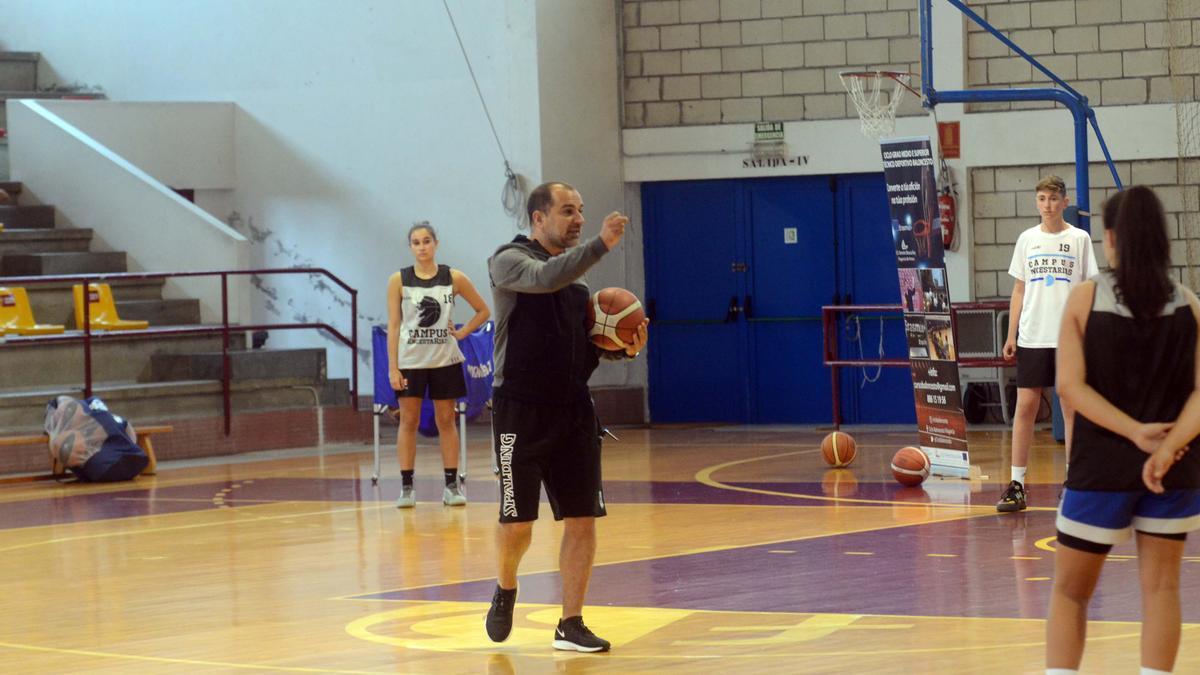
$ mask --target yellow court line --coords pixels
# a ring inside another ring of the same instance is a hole
[[[711,476],[716,472],[736,465],[814,452],[810,450],[802,450],[730,461],[705,468],[695,474],[695,480],[710,487],[721,489],[773,496],[778,496],[821,501],[886,505],[950,508],[959,508],[975,510],[987,509],[989,513],[994,513],[994,507],[990,505],[970,505],[933,502],[923,503],[822,496],[791,493],[732,485],[717,480]],[[1056,507],[1028,507],[1029,511],[1056,511]]]
[[[991,514],[976,514],[950,515],[940,519],[924,521],[920,523],[900,523],[843,530],[832,532],[728,545],[717,545],[678,552],[664,553],[634,558],[594,563],[595,567],[659,560],[687,555],[725,551],[778,544],[814,540],[824,538],[888,530],[930,524],[953,522],[959,520],[983,517]],[[401,592],[495,580],[494,574],[486,577],[437,582],[369,592],[330,598],[336,600],[356,600],[368,602],[380,601],[391,602],[410,602],[406,600],[394,600],[382,598],[364,598],[359,596]],[[521,577],[558,572],[558,567],[521,573]]]
[[[151,503],[158,502],[181,503],[210,503],[214,500],[222,500],[228,497],[218,494],[210,498],[166,498],[154,497],[150,498],[130,497],[118,497],[112,500],[116,501],[146,502]],[[311,503],[316,500],[289,500],[283,501],[275,499],[250,499],[238,497],[230,497],[230,499],[235,499],[240,502],[259,504],[298,503],[308,501]],[[129,518],[135,518],[139,516],[133,516]],[[155,514],[158,515],[168,515],[166,514]]]
[[[256,516],[247,512],[254,507],[246,507],[224,511],[203,511],[199,513],[211,513],[234,514],[236,518],[210,522],[141,529],[127,530],[56,538],[13,545],[0,548],[0,553],[51,544],[56,544],[80,541],[104,539],[112,537],[142,535],[229,525],[235,522],[239,524],[258,521],[268,521],[357,512],[391,507],[391,503],[375,503],[355,507],[278,515],[272,516]],[[134,519],[180,515],[193,515],[198,512],[187,512],[183,514],[157,514],[150,516],[139,516]],[[307,504],[312,502],[280,501],[272,504]]]
[[[0,647],[15,650],[146,662],[230,668],[244,670],[310,673],[329,673],[359,675],[370,675],[376,671],[362,671],[275,665],[242,664],[230,662],[123,654],[80,649],[44,647],[0,641]],[[605,659],[623,658],[628,659],[712,659],[781,658],[791,656],[851,656],[956,652],[1035,647],[1044,646],[1045,642],[1026,642],[997,645],[974,645],[958,647],[902,649],[888,649],[865,652],[861,650],[850,651],[740,654],[707,655],[663,654],[606,654]],[[768,612],[713,610],[689,610],[699,614],[808,615],[813,613],[799,612]],[[845,616],[897,619],[961,619],[964,617],[939,617],[919,615],[896,615],[862,614]],[[1108,641],[1141,637],[1139,631],[1126,634],[1088,638],[1088,642]],[[1011,622],[1016,621],[1045,621],[1038,619],[987,617],[970,617],[971,621]],[[519,653],[527,657],[556,658],[556,653]],[[1092,621],[1091,624],[1126,624],[1141,627],[1139,622]],[[1182,624],[1182,630],[1200,629],[1200,624]],[[436,651],[469,651],[465,650],[431,650]],[[425,603],[429,601],[407,601]],[[480,602],[481,608],[487,604]]]
[[[0,642],[0,648],[58,654],[119,659],[148,662],[230,668],[248,670],[275,671],[313,673],[329,673],[359,675],[375,675],[378,671],[362,671],[297,667],[292,666],[243,664],[228,662],[134,655],[66,648],[55,648]]]
[[[1056,535],[1047,537],[1037,540],[1034,544],[1036,548],[1054,553],[1058,550],[1050,544],[1055,542],[1057,538]],[[1115,562],[1126,562],[1137,559],[1137,555],[1117,554],[1110,554],[1106,556],[1106,561]],[[1189,562],[1200,562],[1200,557],[1194,556],[1184,556],[1181,560]]]
[[[621,651],[605,653],[603,659],[672,660],[752,659],[796,657],[867,656],[955,653],[1002,649],[1045,647],[1045,641],[1035,641],[990,645],[974,645],[866,650],[861,648],[850,651],[765,652],[749,654],[631,654]],[[910,615],[818,613],[810,612],[776,612],[696,609],[686,611],[696,614],[793,616],[850,616],[859,618],[957,620],[1004,622],[1031,622],[1044,623],[1045,619]],[[1141,623],[1128,621],[1090,621],[1089,624],[1128,625],[1135,628],[1134,632],[1087,638],[1088,643],[1141,638]],[[369,621],[377,616],[395,613],[390,611],[356,619],[346,626],[347,634],[367,641]],[[412,645],[405,647],[443,653],[490,653],[475,649],[461,649]],[[512,651],[505,655],[552,658],[558,655],[540,650],[536,652]],[[558,606],[538,603],[525,603],[523,606],[552,608]],[[1200,624],[1181,624],[1181,630],[1200,629]],[[402,601],[411,604],[439,604],[439,601]],[[487,602],[478,602],[480,609],[487,606]],[[460,601],[453,601],[457,605],[467,604]],[[638,607],[626,608],[635,611]]]

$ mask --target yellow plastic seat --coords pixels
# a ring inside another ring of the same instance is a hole
[[[20,335],[47,335],[64,333],[65,327],[61,325],[47,324],[39,324],[35,321],[26,290],[20,287],[6,288],[0,287],[0,334],[13,333]]]
[[[119,317],[111,289],[109,284],[89,284],[89,321],[91,330],[105,330],[109,331],[124,330],[140,330],[148,328],[150,322],[142,320],[124,320]],[[84,322],[84,310],[82,285],[73,285],[73,291],[76,326],[82,329]]]

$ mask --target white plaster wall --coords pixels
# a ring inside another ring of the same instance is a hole
[[[203,102],[138,102],[45,100],[43,106],[167,186],[194,190],[195,204],[213,217],[225,221],[233,210],[234,190],[236,184],[234,123],[237,106],[231,103]]]
[[[537,7],[538,63],[538,93],[540,110],[542,173],[540,180],[564,180],[579,189],[584,202],[586,235],[596,235],[605,216],[616,210],[632,216],[622,180],[620,138],[619,39],[617,5],[613,0],[539,0]],[[644,296],[644,277],[641,273],[642,250],[640,218],[633,217],[621,245],[609,253],[587,276],[593,290],[611,286],[627,288],[640,297]],[[641,360],[630,363],[603,362],[592,379],[592,385],[646,385],[646,364]],[[640,200],[634,199],[633,206],[640,207]]]
[[[214,190],[234,189],[236,179],[234,171],[235,151],[234,120],[236,106],[231,103],[205,102],[139,102],[47,100],[40,104],[169,187]]]
[[[500,207],[503,165],[442,2],[275,0],[174,0],[170,2],[45,0],[4,0],[0,5],[0,49],[42,52],[41,81],[99,86],[116,101],[215,101],[235,103],[235,189],[230,199],[214,192],[202,195],[210,208],[229,207],[252,244],[250,265],[279,267],[307,265],[325,266],[359,289],[360,375],[364,391],[370,390],[369,324],[385,320],[384,290],[388,274],[411,261],[404,237],[411,222],[429,220],[441,234],[440,261],[464,270],[487,295],[486,258],[514,229]],[[541,173],[534,0],[448,0],[514,171],[534,177]],[[311,279],[266,278],[251,298],[256,321],[323,320],[349,332],[347,297]],[[275,333],[270,346],[330,345],[330,376],[347,377],[349,362],[332,341],[310,333]],[[467,319],[470,310],[460,307],[456,318]]]

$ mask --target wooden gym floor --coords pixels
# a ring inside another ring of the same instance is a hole
[[[915,440],[912,432],[856,431],[860,454],[851,469],[828,470],[816,449],[824,431],[795,428],[703,427],[618,431],[622,441],[605,443],[607,517],[599,521],[600,544],[584,619],[615,646],[609,655],[558,654],[549,646],[558,614],[558,527],[547,515],[534,528],[534,542],[524,562],[514,633],[503,645],[487,641],[482,623],[493,585],[497,496],[484,429],[472,428],[466,508],[441,506],[438,452],[427,444],[419,450],[417,509],[394,509],[400,481],[393,454],[387,452],[384,478],[373,488],[369,446],[261,455],[251,461],[163,464],[157,477],[108,486],[25,483],[0,485],[0,589],[0,660],[6,672],[301,673],[963,673],[1042,672],[1044,618],[1055,555],[1053,515],[1063,464],[1062,449],[1040,431],[1030,472],[1030,510],[1021,514],[997,515],[993,505],[1007,479],[1007,433],[972,432],[972,459],[988,480],[931,480],[919,488],[902,488],[891,480],[887,462],[894,450]],[[1136,672],[1140,606],[1133,549],[1123,545],[1106,566],[1093,606],[1084,673]],[[1192,538],[1183,572],[1184,637],[1176,672],[1200,672],[1200,547]]]

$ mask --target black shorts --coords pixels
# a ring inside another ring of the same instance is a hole
[[[461,363],[436,368],[422,369],[401,369],[401,373],[407,380],[408,385],[406,389],[394,391],[398,397],[411,397],[424,398],[428,392],[428,398],[433,400],[457,399],[466,396],[466,384]]]
[[[1040,388],[1051,387],[1055,386],[1056,366],[1056,348],[1028,348],[1017,346],[1017,388]]]
[[[591,402],[561,406],[530,403],[498,396],[493,402],[493,429],[500,483],[500,523],[533,521],[537,519],[541,487],[544,483],[555,520],[574,517],[601,517],[606,515],[601,482],[601,447],[598,422]]]

